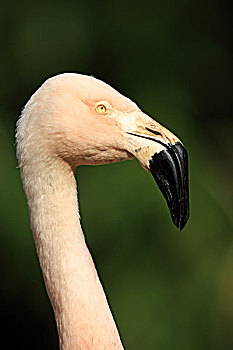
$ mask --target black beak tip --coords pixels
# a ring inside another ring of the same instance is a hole
[[[150,170],[159,188],[166,199],[170,212],[172,220],[176,227],[181,231],[185,226],[189,217],[189,196],[188,173],[188,155],[186,150],[182,144],[179,142],[157,153],[155,153],[150,161]]]
[[[181,231],[182,229],[183,231],[183,229],[185,226],[187,222],[188,221],[183,221],[185,222],[180,223],[180,225],[176,227]]]
[[[174,224],[180,231],[183,230],[183,229],[186,225],[189,218],[189,210],[187,214],[185,217],[180,218],[176,216],[177,217],[172,217],[172,220]]]

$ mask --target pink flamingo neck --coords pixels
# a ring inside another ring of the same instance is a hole
[[[74,173],[69,164],[59,159],[50,163],[37,162],[38,166],[22,168],[22,176],[25,190],[28,200],[32,229],[39,259],[44,278],[47,291],[54,310],[59,336],[60,348],[66,350],[98,350],[102,349],[115,350],[123,350],[120,338],[92,259],[86,245],[79,219],[76,183]]]

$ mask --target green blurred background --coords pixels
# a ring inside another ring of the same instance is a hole
[[[7,348],[42,349],[57,349],[58,343],[53,314],[45,291],[30,229],[27,208],[15,157],[14,136],[15,122],[28,98],[46,78],[61,72],[77,72],[93,75],[107,82],[137,102],[143,110],[177,134],[187,146],[190,158],[191,217],[187,227],[180,233],[173,225],[165,202],[150,174],[145,172],[135,160],[116,164],[94,167],[82,166],[77,171],[80,207],[83,227],[107,294],[126,349],[175,349],[180,350],[233,349],[233,242],[232,219],[232,123],[233,108],[232,101],[232,40],[231,33],[232,15],[226,1],[181,1],[99,1],[44,1],[32,2],[25,0],[18,2],[1,2],[0,19],[1,52],[0,113],[0,287],[2,340],[7,339]]]

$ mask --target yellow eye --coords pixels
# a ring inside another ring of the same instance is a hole
[[[106,106],[102,104],[99,104],[96,108],[97,113],[101,114],[105,114],[107,110]]]

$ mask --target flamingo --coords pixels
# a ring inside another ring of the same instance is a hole
[[[17,123],[16,139],[17,143],[17,155],[23,184],[29,209],[31,227],[47,292],[53,308],[58,331],[60,350],[98,350],[102,349],[117,350],[123,349],[122,343],[91,256],[88,250],[80,223],[75,175],[75,168],[80,165],[94,165],[129,160],[136,157],[144,168],[152,173],[167,202],[174,224],[181,230],[188,220],[189,212],[188,185],[188,165],[187,153],[181,141],[172,133],[141,111],[136,104],[105,83],[93,77],[74,73],[63,73],[46,80],[27,102]]]

